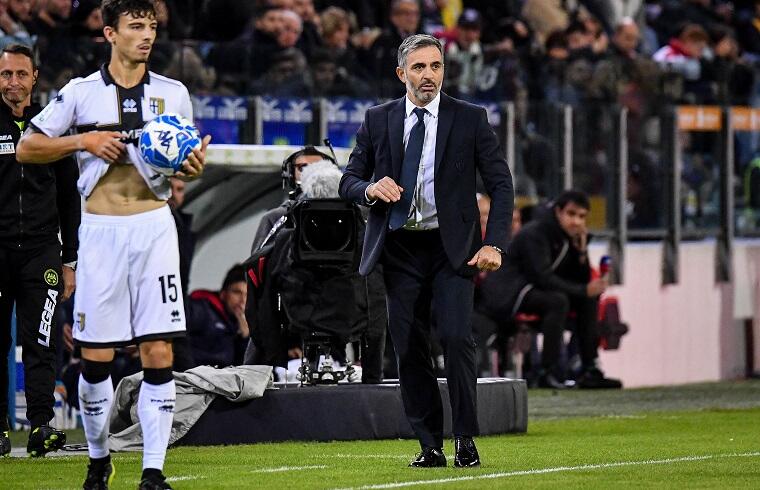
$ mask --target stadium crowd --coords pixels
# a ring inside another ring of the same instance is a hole
[[[193,93],[293,95],[298,96],[375,96],[381,98],[399,97],[404,88],[394,77],[396,50],[404,38],[414,33],[430,33],[444,40],[447,70],[444,90],[455,97],[483,100],[541,100],[579,105],[589,101],[617,101],[637,113],[652,110],[660,102],[747,104],[756,93],[755,82],[760,46],[760,1],[656,0],[632,2],[583,0],[536,0],[493,2],[478,0],[399,0],[374,2],[354,0],[260,0],[243,2],[231,0],[159,0],[159,38],[151,60],[151,69],[182,80]],[[42,69],[39,90],[60,88],[68,79],[94,71],[109,54],[97,0],[5,0],[0,3],[0,27],[3,45],[11,41],[33,43],[39,51]]]

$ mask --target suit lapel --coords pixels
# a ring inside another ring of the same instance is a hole
[[[393,172],[392,176],[394,180],[399,180],[403,158],[403,139],[404,129],[405,107],[405,97],[401,97],[388,114],[388,126],[391,154]]]
[[[441,92],[438,120],[438,124],[436,137],[435,160],[435,171],[436,175],[445,150],[447,139],[453,123],[455,109],[452,99]]]

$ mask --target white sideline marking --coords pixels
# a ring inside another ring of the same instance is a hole
[[[252,470],[251,473],[273,473],[280,472],[295,471],[315,469],[325,469],[328,467],[325,465],[314,465],[310,466],[286,466],[274,468],[267,468],[256,470]]]
[[[487,474],[426,480],[367,485],[358,487],[351,487],[341,490],[363,490],[396,488],[432,484],[441,484],[454,482],[504,478],[514,476],[532,475],[571,471],[631,466],[665,464],[683,462],[698,461],[721,458],[752,457],[760,457],[760,452],[751,452],[749,453],[737,453],[697,456],[689,456],[656,460],[630,461],[572,466],[567,466]]]
[[[325,454],[318,456],[321,458],[325,457],[334,458],[344,458],[367,459],[406,459],[411,457],[407,455],[389,454],[353,454],[339,453],[337,454]]]
[[[170,482],[183,481],[201,479],[205,479],[206,477],[205,476],[195,475],[186,475],[184,476],[174,476],[168,477],[167,476],[166,481]]]

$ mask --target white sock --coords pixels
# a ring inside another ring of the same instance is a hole
[[[87,382],[81,374],[78,384],[80,407],[88,448],[89,457],[94,459],[103,458],[109,455],[108,443],[110,410],[112,405],[114,392],[111,377],[101,382],[94,384]]]
[[[138,402],[138,415],[142,430],[144,446],[143,453],[143,469],[150,468],[162,470],[169,439],[173,418],[176,395],[175,383],[173,379],[165,384],[153,385],[144,381],[141,384]]]

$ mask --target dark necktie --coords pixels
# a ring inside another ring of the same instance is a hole
[[[392,205],[389,223],[389,229],[394,230],[400,228],[407,222],[416,185],[425,134],[424,116],[427,110],[419,107],[413,110],[418,120],[411,130],[405,152],[401,170],[401,174],[399,184],[403,189],[400,200]]]

